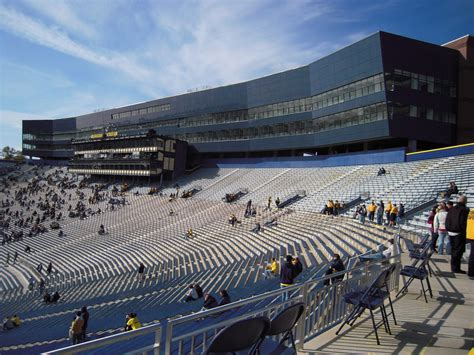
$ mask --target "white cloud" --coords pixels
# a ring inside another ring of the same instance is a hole
[[[96,38],[98,34],[95,28],[86,22],[79,18],[75,9],[71,8],[71,1],[67,2],[64,0],[21,0],[25,5],[53,21],[58,25],[64,28],[72,31],[78,36],[90,38]]]
[[[123,72],[131,77],[139,80],[143,80],[149,76],[150,72],[146,69],[136,64],[132,58],[115,53],[108,55],[103,54],[77,42],[71,39],[66,32],[54,27],[46,25],[39,21],[25,15],[17,10],[0,5],[0,28],[32,42],[84,60],[99,65],[114,69]]]
[[[22,129],[22,120],[34,120],[47,119],[47,117],[40,115],[29,113],[20,112],[5,110],[0,110],[0,126],[3,132],[8,126],[9,128]]]

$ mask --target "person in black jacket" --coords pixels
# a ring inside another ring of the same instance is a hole
[[[292,255],[287,255],[286,257],[286,261],[282,266],[280,272],[280,285],[282,288],[292,286],[294,282],[294,278],[296,277],[297,271],[294,264],[293,263],[293,259]],[[283,302],[287,300],[288,298],[288,293],[286,292],[282,294],[282,300]]]
[[[341,259],[339,254],[335,253],[333,256],[333,260],[325,274],[325,275],[329,275],[345,270],[345,267],[343,262]],[[330,280],[333,283],[340,281],[343,279],[344,275],[336,277],[335,277],[328,279],[324,281],[324,285],[327,286],[330,284]]]
[[[203,309],[201,310],[211,309],[216,307],[219,305],[217,301],[213,296],[209,294],[205,294],[204,297]]]
[[[450,239],[451,247],[451,272],[465,274],[466,272],[461,269],[461,262],[462,256],[465,250],[467,222],[469,212],[469,208],[466,207],[467,200],[466,196],[463,195],[459,197],[458,202],[453,208],[449,209],[446,219],[446,227]]]
[[[82,341],[85,341],[86,339],[86,334],[88,323],[89,317],[89,313],[86,306],[83,306],[81,309],[81,314],[84,321],[84,323],[82,329]]]

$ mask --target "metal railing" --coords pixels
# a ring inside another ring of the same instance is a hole
[[[304,302],[305,310],[295,329],[297,347],[301,350],[306,341],[321,334],[334,326],[344,319],[349,309],[343,299],[343,295],[350,291],[368,286],[379,274],[383,270],[393,264],[397,265],[388,285],[391,291],[398,289],[401,264],[401,258],[399,254],[391,258],[378,260],[344,271],[326,276],[320,277],[292,286],[268,292],[212,309],[169,320],[163,326],[159,324],[142,328],[135,331],[118,334],[47,353],[48,354],[75,354],[94,349],[98,350],[110,345],[129,340],[155,331],[155,342],[140,349],[135,349],[127,354],[149,353],[170,355],[175,354],[197,354],[205,350],[214,336],[222,329],[239,320],[257,316],[265,316],[271,318],[290,305],[299,302]],[[324,287],[324,282],[338,276],[343,277],[342,281],[336,282]],[[133,347],[130,343],[128,348]]]
[[[159,323],[143,327],[139,329],[121,333],[93,340],[79,344],[44,353],[44,354],[67,355],[76,354],[93,350],[100,350],[112,345],[129,341],[145,335],[154,333],[154,343],[144,347],[138,348],[126,353],[128,355],[137,354],[141,354],[145,355],[150,353],[156,355],[160,355],[160,347],[162,331],[162,327]]]

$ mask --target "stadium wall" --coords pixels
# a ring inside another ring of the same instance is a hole
[[[342,166],[358,165],[381,164],[405,162],[405,148],[396,148],[392,149],[332,155],[300,157],[284,157],[262,158],[209,159],[202,162],[202,167],[237,168],[300,168],[319,167]]]
[[[468,154],[474,154],[474,143],[470,143],[466,144],[455,146],[443,148],[435,149],[424,151],[409,153],[406,154],[406,162],[415,161],[447,157]]]

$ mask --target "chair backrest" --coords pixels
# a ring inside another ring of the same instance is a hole
[[[254,345],[265,336],[270,326],[270,320],[266,317],[256,317],[239,321],[221,330],[214,338],[211,342],[206,351],[205,354],[232,352],[248,349]]]
[[[388,286],[392,276],[397,266],[396,264],[392,264],[388,267],[387,271],[388,271],[386,275],[384,284],[386,287],[388,292]]]
[[[267,335],[275,335],[283,333],[288,331],[292,329],[295,325],[301,316],[304,310],[304,303],[300,302],[288,307],[275,316],[271,321],[269,331],[268,329]]]
[[[360,299],[361,302],[366,302],[369,297],[374,296],[374,295],[380,293],[378,292],[385,284],[386,280],[389,269],[385,269],[377,276],[370,286],[369,286]]]

